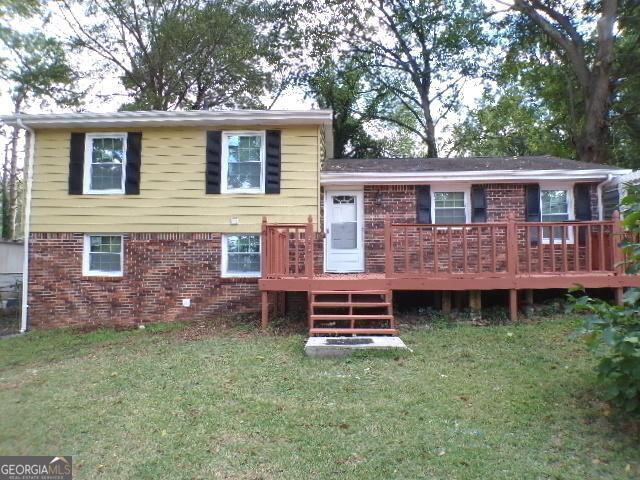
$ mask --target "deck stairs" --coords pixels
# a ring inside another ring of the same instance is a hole
[[[310,291],[309,320],[309,332],[310,336],[345,335],[397,335],[392,304],[392,292],[388,290],[364,290],[342,291],[337,290],[333,291]]]

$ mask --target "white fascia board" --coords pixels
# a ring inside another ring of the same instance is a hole
[[[561,181],[566,180],[601,181],[612,175],[616,176],[628,174],[632,170],[611,168],[613,169],[557,170],[502,170],[480,171],[449,171],[427,172],[383,172],[377,173],[367,172],[357,173],[335,172],[326,172],[321,174],[321,185],[382,184],[411,183],[416,184],[438,182],[471,182],[494,183],[535,182],[553,180]]]
[[[99,113],[25,114],[0,116],[1,121],[10,126],[16,126],[19,118],[23,124],[35,129],[78,127],[82,128],[155,127],[180,126],[244,126],[253,125],[257,126],[296,125],[317,125],[332,124],[332,110],[229,110],[227,111],[150,111]]]

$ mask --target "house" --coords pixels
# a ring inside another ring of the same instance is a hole
[[[43,327],[79,324],[136,324],[198,318],[223,313],[261,310],[264,326],[272,309],[278,312],[297,299],[308,303],[310,333],[396,333],[391,299],[394,291],[441,291],[443,308],[448,309],[452,291],[469,291],[471,305],[479,310],[482,290],[508,290],[512,317],[516,317],[519,291],[573,286],[613,288],[619,300],[623,287],[640,285],[638,277],[626,274],[620,264],[623,255],[617,245],[622,233],[617,219],[602,219],[602,184],[630,171],[551,157],[488,157],[432,159],[330,159],[332,111],[305,111],[226,111],[85,113],[7,116],[3,122],[29,129],[31,146],[28,167],[26,212],[25,315],[23,326]]]

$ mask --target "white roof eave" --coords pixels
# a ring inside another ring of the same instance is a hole
[[[233,126],[266,125],[317,125],[330,124],[332,120],[332,110],[230,110],[228,111],[178,111],[174,112],[160,111],[119,112],[111,113],[94,113],[26,114],[0,116],[0,121],[10,126],[16,126],[19,120],[25,125],[34,129],[55,128],[104,128],[191,126],[205,126],[228,125]]]
[[[517,181],[522,182],[559,181],[565,180],[600,181],[606,180],[610,176],[618,176],[630,173],[630,169],[582,169],[568,170],[564,169],[542,170],[505,170],[461,171],[415,172],[321,172],[321,185],[371,184],[421,183],[444,182],[448,183],[463,182],[501,183]]]

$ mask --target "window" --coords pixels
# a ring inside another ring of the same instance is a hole
[[[433,216],[435,224],[463,224],[468,222],[467,203],[467,192],[463,191],[452,191],[450,192],[438,191],[433,192]]]
[[[120,235],[85,235],[84,240],[84,263],[83,267],[84,275],[91,276],[122,276],[123,272],[123,237]]]
[[[572,200],[571,195],[571,190],[565,189],[540,189],[540,201],[541,207],[540,209],[542,222],[561,222],[571,220],[573,216],[572,209],[570,204]],[[553,235],[554,243],[562,243],[563,233],[563,229],[565,232],[565,241],[569,243],[573,241],[573,228],[555,227],[553,229],[549,228],[543,228],[543,243],[549,243],[551,235]]]
[[[84,185],[84,193],[95,194],[124,194],[126,159],[126,134],[87,134],[85,146]]]
[[[222,272],[223,276],[237,276],[241,277],[256,276],[260,276],[261,266],[261,248],[260,235],[256,234],[229,234],[223,236],[223,243]]]
[[[265,140],[264,132],[228,132],[223,134],[222,151],[222,182],[223,192],[230,193],[264,193],[264,174]]]

